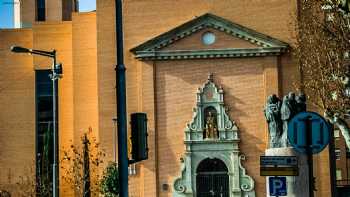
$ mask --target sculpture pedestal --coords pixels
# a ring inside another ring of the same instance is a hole
[[[299,176],[286,176],[287,184],[287,197],[308,197],[308,188],[309,184],[308,179],[308,173],[307,156],[296,152],[291,147],[288,147],[284,148],[271,148],[266,150],[265,153],[266,156],[296,156],[298,160],[299,174]],[[274,197],[269,195],[269,177],[266,177],[266,196],[269,197]]]

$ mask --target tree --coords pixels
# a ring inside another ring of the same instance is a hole
[[[61,160],[61,164],[63,172],[62,177],[70,186],[74,191],[76,196],[81,196],[86,197],[99,195],[99,187],[100,183],[99,170],[100,165],[103,163],[103,158],[105,157],[105,153],[99,149],[99,144],[96,139],[92,135],[92,130],[93,129],[89,128],[88,132],[83,134],[81,140],[81,144],[77,145],[72,144],[68,149],[63,149],[63,159]]]
[[[350,148],[350,138],[349,127],[345,119],[349,117],[350,107],[350,85],[350,63],[349,59],[350,39],[350,27],[349,4],[347,0],[298,0],[299,6],[297,24],[297,40],[294,52],[299,63],[300,79],[299,89],[309,95],[308,99],[318,110],[323,111],[325,117],[333,124],[341,130],[348,148]]]
[[[88,138],[86,133],[85,132],[83,139],[83,197],[89,197],[91,196],[90,181],[90,169],[89,148],[90,142]]]

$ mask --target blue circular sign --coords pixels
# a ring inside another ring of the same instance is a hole
[[[331,127],[325,120],[322,116],[314,112],[301,112],[294,116],[288,123],[288,138],[289,142],[293,148],[297,151],[301,153],[307,153],[308,149],[307,143],[307,139],[310,138],[309,143],[313,154],[319,153],[327,146],[329,142],[330,132]]]

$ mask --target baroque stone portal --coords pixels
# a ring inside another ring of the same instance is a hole
[[[227,197],[255,197],[254,180],[246,174],[246,171],[241,162],[245,157],[239,152],[239,144],[238,129],[234,121],[231,121],[224,106],[224,102],[223,97],[224,93],[222,88],[217,88],[213,81],[211,74],[203,87],[198,89],[197,94],[197,105],[194,109],[193,120],[187,126],[185,130],[185,152],[181,160],[180,176],[174,180],[173,189],[173,197],[180,197],[218,196]]]

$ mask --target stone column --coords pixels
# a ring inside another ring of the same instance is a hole
[[[286,176],[287,184],[287,197],[308,197],[308,172],[307,157],[306,155],[295,152],[292,147],[289,147],[285,148],[271,148],[266,150],[265,153],[266,156],[296,156],[298,160],[299,174],[299,176]],[[273,197],[269,195],[269,180],[268,182],[269,177],[266,177],[266,196],[269,197]]]

